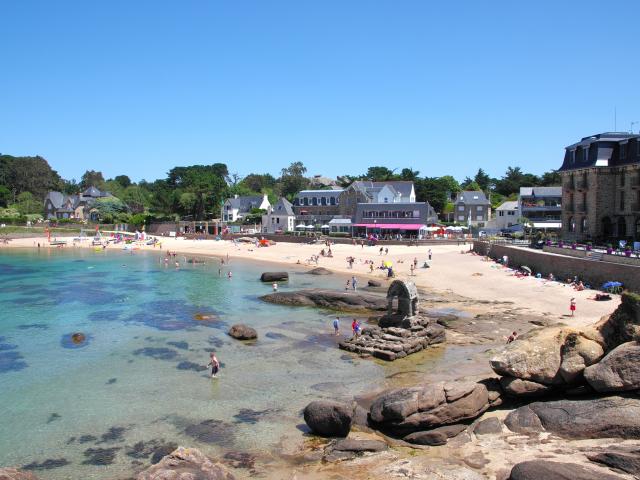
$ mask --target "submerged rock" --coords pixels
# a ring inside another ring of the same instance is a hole
[[[236,324],[231,327],[228,333],[228,335],[239,340],[251,340],[257,338],[257,333],[255,329],[246,325],[242,324]]]
[[[33,474],[29,472],[25,472],[18,469],[12,468],[0,468],[0,480],[38,480],[38,477]]]
[[[326,437],[346,437],[350,431],[353,415],[353,407],[345,402],[326,401],[315,401],[308,404],[303,413],[305,421],[313,433]]]
[[[362,456],[368,453],[374,453],[383,451],[388,449],[387,445],[384,441],[374,440],[345,439],[332,442],[325,450],[324,461],[331,462],[354,459],[359,456]]]
[[[234,480],[235,478],[223,464],[214,461],[200,452],[198,449],[179,447],[174,451],[166,456],[159,462],[138,475],[137,480],[170,480],[177,479],[220,480]]]
[[[307,272],[308,274],[317,275],[329,275],[334,273],[330,270],[323,267],[317,267]]]
[[[285,281],[287,281],[289,278],[288,272],[264,272],[263,274],[262,272],[260,279],[262,282]]]

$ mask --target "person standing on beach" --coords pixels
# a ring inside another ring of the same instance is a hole
[[[354,317],[351,325],[352,329],[352,334],[355,339],[356,333],[356,331],[357,321]]]
[[[571,315],[573,318],[576,309],[576,305],[575,298],[571,298],[570,303],[570,309]]]
[[[210,355],[210,361],[207,367],[211,367],[211,378],[216,378],[218,371],[219,373],[220,364],[215,354],[215,352],[211,352]]]
[[[357,287],[357,280],[355,276],[352,276],[351,285],[352,285],[352,289],[355,291]]]
[[[432,259],[432,251],[430,248],[428,251],[428,258],[430,262]]]
[[[278,286],[277,282],[274,282],[272,285],[273,291],[276,292],[277,292],[278,288]]]
[[[333,324],[334,332],[336,336],[339,335],[339,318],[337,315],[333,321]]]

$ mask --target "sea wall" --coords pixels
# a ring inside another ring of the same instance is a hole
[[[477,254],[488,255],[494,259],[499,259],[506,255],[509,260],[509,266],[514,267],[525,265],[529,267],[536,273],[540,273],[545,276],[552,272],[557,279],[572,278],[576,275],[586,283],[596,288],[608,281],[621,281],[626,288],[632,291],[640,292],[640,266],[609,262],[604,259],[600,261],[539,251],[539,250],[495,244],[483,241],[474,241],[473,249]]]

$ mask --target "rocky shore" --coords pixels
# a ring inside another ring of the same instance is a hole
[[[371,429],[394,446],[412,445],[416,448],[444,448],[455,457],[463,456],[465,476],[447,476],[443,473],[453,465],[444,460],[442,473],[433,478],[489,478],[518,480],[551,478],[592,479],[636,478],[640,473],[640,346],[640,296],[625,293],[617,310],[591,327],[577,329],[561,326],[535,329],[497,352],[490,358],[490,365],[497,376],[476,381],[462,380],[430,383],[385,391],[374,397],[365,414],[352,405],[333,401],[329,409],[326,400],[313,402],[305,411],[305,421],[312,432],[322,436],[326,422],[341,422],[334,435],[348,438],[362,429]],[[534,460],[542,455],[559,461]],[[328,413],[334,411],[344,412],[339,418]],[[410,465],[422,465],[420,460],[410,460]],[[516,457],[508,454],[514,451],[521,451]]]

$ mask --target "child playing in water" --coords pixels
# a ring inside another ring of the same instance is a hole
[[[215,352],[211,352],[210,355],[210,361],[207,367],[211,366],[211,378],[215,378],[216,377],[220,367],[220,364],[215,354]]]

